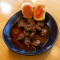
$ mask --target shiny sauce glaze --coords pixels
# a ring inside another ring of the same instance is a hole
[[[47,32],[46,36],[43,36],[43,37],[39,35],[39,33],[38,31],[34,39],[35,40],[40,40],[40,46],[36,47],[31,46],[33,45],[29,46],[26,46],[23,42],[23,40],[17,40],[19,35],[20,34],[24,32],[24,29],[23,28],[19,28],[18,26],[18,22],[20,22],[19,20],[14,26],[11,31],[11,37],[13,42],[20,48],[26,50],[31,50],[42,47],[46,42],[48,40],[49,32],[49,28],[46,23],[45,26],[42,28],[44,28],[48,31]],[[27,22],[25,21],[27,20],[23,19],[25,23]]]

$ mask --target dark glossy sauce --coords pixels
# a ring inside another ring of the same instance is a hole
[[[16,24],[13,28],[11,32],[11,37],[14,43],[19,47],[25,50],[31,50],[35,48],[32,46],[26,46],[22,41],[18,41],[17,39],[19,35],[19,34],[23,33],[24,30],[18,27],[18,24]],[[39,39],[41,43],[40,46],[40,47],[44,45],[48,39],[49,33],[49,29],[47,25],[45,23],[45,27],[43,28],[47,29],[48,32],[46,36],[45,37],[41,37],[41,36],[37,34],[35,38],[35,39]]]

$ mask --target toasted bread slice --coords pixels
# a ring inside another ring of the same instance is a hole
[[[33,14],[33,8],[31,4],[24,4],[22,7],[22,12],[25,18],[32,18]]]
[[[45,18],[45,8],[44,10],[45,6],[43,5],[37,4],[34,8],[34,12],[33,16],[36,21],[43,21]]]

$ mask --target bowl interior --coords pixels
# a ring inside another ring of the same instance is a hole
[[[45,21],[49,27],[49,37],[45,45],[40,48],[35,50],[31,50],[29,51],[18,48],[12,41],[10,33],[12,28],[13,28],[13,27],[17,22],[18,21],[21,19],[22,19],[23,16],[21,11],[17,12],[14,16],[11,17],[5,26],[4,30],[3,31],[3,38],[7,46],[12,50],[17,53],[25,55],[33,55],[40,54],[48,50],[53,46],[56,41],[58,34],[58,27],[55,20],[54,19],[50,14],[46,12],[46,16]]]

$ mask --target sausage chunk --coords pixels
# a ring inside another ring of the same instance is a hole
[[[20,34],[18,38],[18,40],[20,40],[24,39],[24,34]]]
[[[32,19],[28,19],[27,22],[29,24],[33,27],[35,26],[35,21]]]
[[[24,29],[27,31],[31,31],[32,30],[32,26],[30,25],[25,25]]]
[[[41,28],[42,27],[44,26],[44,22],[37,22],[37,26],[38,24]]]
[[[30,32],[26,31],[24,31],[24,36],[28,37],[29,35],[30,37]]]
[[[46,29],[42,29],[42,31],[40,33],[41,36],[46,36],[47,32],[47,30]]]
[[[38,31],[41,31],[41,27],[38,25],[35,26]]]
[[[30,45],[31,44],[30,37],[25,37],[24,44],[26,45]]]
[[[35,33],[33,31],[30,36],[30,38],[34,39],[33,38],[35,37]]]
[[[33,23],[35,23],[33,19],[28,19],[27,22],[28,24]]]
[[[32,43],[32,45],[36,47],[40,45],[40,40],[34,40]]]
[[[24,27],[25,25],[24,21],[22,20],[18,22],[18,27]]]
[[[34,26],[32,29],[33,30],[31,31],[36,33],[36,28]]]

